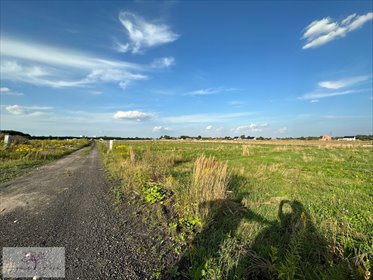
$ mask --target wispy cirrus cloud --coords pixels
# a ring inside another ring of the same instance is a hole
[[[334,81],[323,81],[318,83],[319,86],[323,88],[330,89],[339,89],[344,87],[348,87],[364,81],[367,81],[370,77],[366,75],[367,76],[359,76],[342,79]]]
[[[53,107],[37,106],[29,106],[13,105],[9,105],[4,108],[11,114],[14,115],[22,116],[21,115],[37,116],[41,115],[45,113],[44,111],[48,111],[53,109]]]
[[[302,39],[306,40],[305,45],[301,48],[306,49],[318,47],[334,40],[341,37],[345,37],[348,33],[357,29],[363,26],[367,22],[373,19],[373,12],[370,12],[364,15],[351,14],[341,21],[334,21],[329,17],[314,21],[306,27],[303,35]]]
[[[123,89],[127,89],[128,85],[135,81],[144,80],[148,79],[148,73],[158,68],[170,67],[173,63],[172,58],[161,58],[158,64],[140,64],[132,63],[120,60],[111,60],[93,56],[62,48],[58,48],[45,45],[32,43],[3,37],[1,37],[1,58],[0,71],[2,80],[8,80],[55,88],[78,87],[90,87],[95,84],[100,83],[114,83]]]
[[[202,89],[194,90],[185,94],[186,95],[196,96],[201,95],[209,95],[222,93],[227,92],[232,92],[240,90],[236,88],[235,88],[215,87],[217,88],[206,88]]]
[[[327,92],[318,92],[308,93],[299,98],[299,99],[308,100],[313,100],[310,102],[315,103],[315,99],[316,100],[323,98],[331,97],[336,96],[346,95],[355,93],[360,92],[362,92],[362,90],[347,90],[343,91]]]
[[[145,121],[151,119],[153,115],[151,114],[135,110],[133,111],[117,111],[113,116],[114,119],[120,120],[139,121],[137,122]]]
[[[127,11],[119,12],[119,20],[125,29],[128,35],[130,42],[124,44],[116,41],[116,47],[117,51],[122,52],[142,53],[145,49],[173,42],[179,38],[179,35],[173,32],[170,26],[162,23],[148,21],[141,17],[133,13]]]
[[[23,93],[14,91],[6,87],[1,87],[0,90],[0,94],[8,95],[13,96],[21,96],[25,95]]]
[[[307,93],[297,99],[304,100],[310,100],[311,103],[319,102],[319,99],[337,96],[339,96],[357,93],[364,92],[368,91],[370,89],[363,89],[359,88],[359,84],[365,81],[371,80],[369,75],[363,75],[361,76],[356,76],[342,79],[338,80],[322,81],[318,83],[318,89],[312,92]]]

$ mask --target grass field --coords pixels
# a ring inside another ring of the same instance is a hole
[[[116,142],[112,152],[108,152],[105,144],[100,144],[106,166],[111,175],[123,180],[123,187],[113,190],[119,204],[122,194],[134,193],[151,207],[158,210],[158,217],[167,228],[173,241],[173,247],[180,257],[177,263],[173,264],[166,274],[175,278],[204,279],[370,279],[372,271],[373,251],[373,180],[372,176],[373,162],[373,151],[370,142],[352,143],[325,143],[320,141],[214,142],[160,141],[135,142]]]
[[[23,174],[30,170],[34,167],[47,162],[47,161],[59,158],[89,144],[89,140],[85,139],[76,139],[72,140],[32,140],[22,141],[25,143],[14,143],[8,147],[4,147],[4,142],[0,140],[0,183],[6,181]]]

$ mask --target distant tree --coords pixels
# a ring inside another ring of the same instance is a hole
[[[244,134],[240,136],[241,139],[245,139],[246,137]]]
[[[202,136],[200,135],[196,138],[199,140],[203,139],[202,138]]]
[[[26,138],[30,138],[31,136],[30,134],[26,134],[22,132],[18,131],[10,130],[0,130],[0,133],[6,135],[6,134],[16,136],[21,136]]]
[[[373,140],[373,135],[356,135],[356,139],[359,140]]]

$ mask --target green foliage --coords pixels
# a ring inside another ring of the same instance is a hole
[[[161,202],[165,199],[166,195],[166,193],[162,188],[160,185],[150,182],[146,182],[143,187],[142,192],[144,193],[146,202],[150,204],[155,204],[153,203]]]
[[[183,229],[190,233],[196,232],[202,225],[202,222],[200,218],[195,216],[187,216],[189,217],[185,217],[179,218],[179,226]]]

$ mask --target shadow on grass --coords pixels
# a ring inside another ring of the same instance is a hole
[[[292,279],[296,278],[309,279],[320,279],[323,268],[329,263],[326,240],[319,235],[308,213],[299,201],[284,200],[280,202],[278,210],[278,219],[271,221],[247,208],[243,207],[240,200],[232,200],[228,199],[207,202],[200,206],[212,209],[209,221],[194,239],[174,269],[176,271],[171,278],[178,279]],[[264,227],[252,242],[244,242],[245,236],[237,231],[242,221],[255,222]]]

